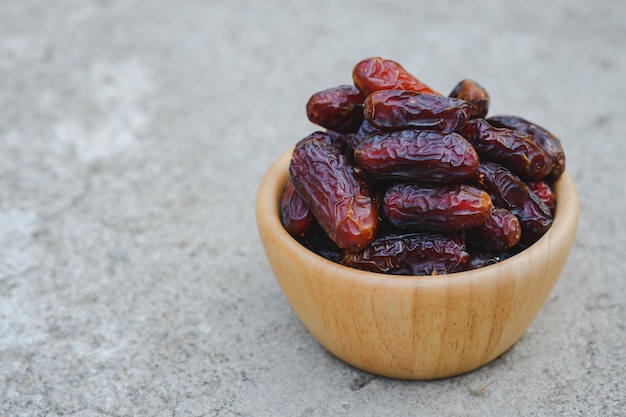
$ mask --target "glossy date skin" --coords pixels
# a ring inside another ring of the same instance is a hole
[[[548,208],[528,187],[522,180],[506,168],[494,162],[482,162],[476,173],[476,180],[492,197],[495,206],[508,209],[519,219],[522,231],[520,242],[526,244],[534,243],[548,230],[552,223],[552,214]]]
[[[547,182],[539,180],[527,183],[528,188],[538,196],[539,198],[550,210],[553,214],[556,207],[556,197],[554,193]]]
[[[289,179],[281,196],[280,209],[280,218],[282,224],[289,234],[295,237],[301,237],[310,229],[314,221],[314,218],[305,202],[297,192],[291,180]]]
[[[374,237],[378,222],[378,209],[374,198],[365,182],[359,178],[354,169],[339,149],[314,139],[300,141],[294,150],[289,168],[290,178],[299,194],[305,202],[322,228],[340,248],[353,252],[360,251],[371,242]]]
[[[383,90],[369,94],[363,104],[363,112],[366,120],[376,127],[393,130],[409,128],[424,129],[440,131],[447,133],[453,132],[465,125],[469,118],[472,107],[471,103],[461,99],[444,97],[404,90]]]
[[[383,198],[383,212],[391,224],[400,229],[449,232],[454,231],[459,231],[480,226],[488,219],[493,208],[491,198],[488,193],[478,188],[464,184],[458,184],[442,186],[429,186],[411,183],[405,184],[395,184],[388,189]]]
[[[501,208],[494,208],[485,222],[478,227],[466,230],[465,237],[467,245],[471,247],[483,249],[492,253],[496,253],[503,252],[510,249],[518,243],[521,237],[521,225],[517,217],[511,211]]]
[[[552,168],[552,159],[535,142],[532,136],[519,131],[505,128],[496,128],[483,119],[472,119],[462,128],[462,134],[476,149],[479,155],[483,159],[500,163],[525,180],[539,180],[549,174]]]
[[[518,116],[510,116],[505,115],[501,116],[494,116],[487,119],[488,123],[495,127],[506,128],[523,132],[529,134],[535,139],[537,144],[543,149],[552,160],[552,168],[550,172],[546,177],[546,181],[556,181],[562,174],[565,170],[565,156],[563,147],[559,139],[546,129],[523,118]]]
[[[414,233],[401,235],[391,235],[378,238],[362,251],[357,253],[347,253],[341,263],[345,265],[363,270],[374,272],[401,275],[437,275],[457,272],[463,270],[469,257],[465,249],[465,245],[460,234]]]
[[[395,61],[378,57],[373,57],[364,59],[355,65],[352,75],[355,86],[366,96],[376,91],[394,89],[407,90],[434,95],[442,95],[420,81]]]
[[[327,89],[316,93],[311,96],[306,105],[306,113],[309,120],[313,123],[339,133],[353,133],[357,131],[361,125],[363,120],[363,116],[362,105],[365,98],[361,92],[353,85],[343,85],[336,87]]]
[[[478,155],[470,143],[461,136],[455,133],[446,134],[441,132],[406,129],[393,132],[371,135],[356,146],[354,157],[357,164],[371,177],[382,179],[400,179],[416,181],[424,181],[436,183],[448,183],[465,179],[471,177],[479,166],[479,159]]]
[[[490,99],[489,95],[484,88],[474,81],[466,79],[457,84],[449,95],[449,97],[458,98],[470,102],[472,107],[470,114],[470,118],[483,118],[487,115],[489,107]]]

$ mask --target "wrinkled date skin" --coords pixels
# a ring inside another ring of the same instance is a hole
[[[353,85],[343,85],[325,90],[316,93],[311,96],[306,105],[306,113],[309,120],[313,123],[331,130],[341,133],[355,133],[359,128],[363,121],[363,116],[362,105],[365,98],[361,92]]]
[[[542,180],[538,181],[528,182],[527,185],[531,191],[535,193],[539,198],[550,210],[553,214],[556,207],[556,197],[553,192],[548,183]]]
[[[282,195],[280,205],[280,214],[281,222],[288,233],[295,237],[302,236],[310,229],[314,221],[314,218],[305,202],[297,192],[291,180],[288,181]]]
[[[448,133],[455,131],[464,125],[468,121],[472,107],[471,103],[464,100],[404,90],[382,90],[370,94],[365,100],[363,106],[364,116],[371,124],[380,128],[393,130],[409,128],[435,130]]]
[[[458,98],[470,102],[472,107],[470,114],[470,118],[483,118],[487,115],[490,101],[490,97],[485,89],[477,83],[469,79],[465,79],[458,83],[449,95],[449,97]]]
[[[472,119],[462,128],[462,134],[476,149],[481,158],[500,163],[525,180],[539,180],[549,174],[552,168],[552,160],[534,140],[529,134],[506,128],[495,128],[483,119]]]
[[[532,192],[522,180],[506,168],[494,162],[482,162],[477,171],[476,177],[478,182],[489,192],[494,200],[495,206],[508,209],[519,219],[522,231],[520,242],[527,244],[535,242],[548,230],[552,223],[552,215],[547,206]]]
[[[485,222],[478,227],[466,230],[465,235],[466,243],[471,247],[481,248],[493,253],[503,252],[510,249],[518,243],[521,237],[521,226],[517,217],[509,210],[502,208],[494,208]]]
[[[395,184],[388,189],[383,198],[383,211],[387,219],[395,226],[401,229],[436,231],[457,231],[480,226],[488,219],[493,208],[491,198],[487,192],[472,186],[464,184],[459,184],[443,186],[429,186],[410,183],[406,184]]]
[[[357,175],[354,169],[340,150],[314,139],[302,141],[295,147],[289,167],[291,181],[323,229],[340,248],[353,252],[361,250],[371,242],[374,237],[378,222],[378,212],[376,203],[368,187]]]
[[[390,235],[375,239],[366,249],[361,252],[353,254],[347,253],[342,262],[345,265],[364,270],[374,272],[401,275],[435,275],[451,273],[463,270],[470,255],[465,251],[465,246],[461,234],[441,234],[424,232],[401,235]]]
[[[407,71],[397,62],[379,57],[373,57],[364,59],[355,65],[352,75],[355,86],[366,96],[376,91],[394,89],[407,90],[434,95],[442,95],[425,84],[421,82],[414,76]]]
[[[556,181],[562,174],[565,170],[565,154],[561,143],[559,139],[546,129],[527,120],[518,116],[494,116],[487,119],[488,123],[495,127],[512,129],[529,134],[535,139],[537,143],[548,155],[552,161],[552,169],[546,178],[549,181]]]
[[[478,155],[470,143],[461,136],[455,133],[446,134],[442,132],[407,129],[398,131],[369,136],[358,145],[354,151],[354,157],[357,164],[371,177],[386,179],[400,179],[441,183],[460,181],[473,175],[480,164]]]

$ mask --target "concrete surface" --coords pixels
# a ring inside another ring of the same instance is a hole
[[[626,416],[626,275],[624,271],[625,225],[626,125],[624,121],[626,57],[626,1],[394,1],[181,1],[63,0],[54,2],[0,0],[0,415],[5,416],[560,416]],[[297,320],[272,276],[257,236],[253,209],[256,190],[264,171],[285,149],[315,128],[305,118],[304,103],[313,92],[349,81],[353,64],[373,54],[395,59],[435,88],[447,93],[461,78],[473,78],[487,88],[492,98],[492,112],[520,114],[550,129],[562,139],[581,200],[580,227],[571,257],[547,304],[519,343],[493,363],[467,375],[429,382],[398,381],[369,375],[343,364],[320,347]]]

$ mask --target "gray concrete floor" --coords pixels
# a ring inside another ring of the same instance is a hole
[[[625,246],[626,105],[626,2],[616,0],[582,1],[372,1],[181,1],[62,0],[57,2],[0,0],[0,415],[7,416],[543,416],[617,416],[626,414],[626,300]],[[305,119],[304,104],[312,92],[351,81],[351,67],[362,58],[376,55],[395,59],[439,91],[448,92],[461,78],[472,78],[487,88],[492,98],[491,113],[518,114],[547,127],[562,139],[581,201],[581,218],[576,243],[563,273],[544,308],[520,341],[496,361],[471,373],[445,380],[413,382],[379,378],[349,367],[330,355],[307,333],[290,308],[271,273],[257,235],[254,217],[254,197],[263,172],[289,146],[316,128]]]

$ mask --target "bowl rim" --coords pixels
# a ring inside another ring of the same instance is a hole
[[[279,206],[280,196],[288,177],[288,167],[293,149],[293,146],[276,159],[263,177],[258,190],[256,202],[256,218],[260,234],[263,230],[271,232],[272,238],[279,241],[306,264],[313,266],[336,279],[340,279],[345,282],[353,281],[359,285],[383,286],[387,288],[433,288],[452,285],[467,286],[480,282],[482,286],[489,283],[494,284],[503,278],[500,272],[502,264],[512,268],[528,268],[528,260],[544,253],[549,259],[551,248],[569,240],[567,236],[571,233],[572,228],[577,229],[579,214],[579,205],[577,193],[572,179],[567,170],[562,175],[552,186],[557,198],[557,203],[553,218],[553,223],[549,230],[536,242],[521,252],[503,261],[473,270],[433,276],[396,275],[361,270],[330,261],[305,247],[287,232],[280,220]]]

